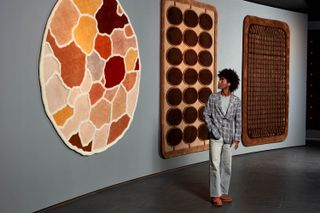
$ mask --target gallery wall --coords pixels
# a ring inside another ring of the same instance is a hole
[[[140,91],[137,107],[130,128],[117,144],[104,152],[87,157],[82,156],[68,148],[62,141],[51,124],[45,113],[41,98],[40,88],[38,76],[38,63],[43,34],[47,20],[56,1],[52,0],[43,1],[39,0],[3,0],[0,4],[0,95],[1,99],[0,112],[0,132],[1,138],[0,167],[1,171],[0,182],[1,212],[29,212],[38,210],[108,186],[174,168],[209,160],[207,151],[164,160],[160,154],[160,111],[159,106],[160,74],[160,0],[119,0],[130,19],[138,38],[142,68],[141,72]],[[242,55],[242,23],[245,16],[250,15],[279,20],[288,23],[290,30],[290,72],[289,105],[289,134],[284,142],[250,147],[241,146],[238,150],[233,152],[234,155],[295,146],[305,145],[306,77],[307,33],[308,22],[306,14],[299,13],[268,7],[239,0],[203,0],[202,2],[213,4],[216,8],[218,13],[218,45],[217,58],[218,70],[226,67],[235,69],[241,77]],[[241,97],[241,88],[235,94]]]
[[[310,117],[315,117],[315,123],[319,123],[319,120],[317,120],[316,115],[320,112],[317,112],[317,107],[314,107],[312,103],[317,97],[308,86],[310,87],[313,82],[317,79],[314,75],[312,78],[311,72],[318,69],[316,67],[312,67],[311,58],[311,57],[307,60],[309,60],[307,70],[308,76],[309,74],[309,80],[307,77],[307,84],[308,82],[307,89],[307,94],[309,88],[310,90],[308,95],[312,95],[307,102],[307,107],[308,107],[307,112],[307,116],[309,115],[307,118],[307,122]],[[306,140],[314,141],[315,143],[320,144],[320,132],[319,128],[316,128],[316,125],[311,128],[307,125],[306,134]],[[312,36],[311,38],[312,33],[316,32],[319,33],[320,31],[320,22],[318,17],[314,17],[310,21],[310,17],[309,15],[308,29],[311,33],[312,32],[309,36],[309,41],[307,42],[311,42]],[[317,47],[317,45],[308,43],[310,44],[310,49],[308,49],[308,54],[310,55],[313,50],[312,49]],[[310,114],[308,112],[308,110],[310,110]],[[317,59],[312,59],[315,60]]]

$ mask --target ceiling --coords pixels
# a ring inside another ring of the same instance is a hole
[[[260,4],[274,7],[289,10],[299,12],[308,13],[308,4],[310,8],[312,8],[311,5],[311,4],[315,4],[314,2],[316,1],[308,0],[246,0],[246,1],[251,2],[258,3]]]

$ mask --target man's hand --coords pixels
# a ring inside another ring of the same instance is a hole
[[[241,141],[235,140],[232,141],[232,146],[234,146],[235,150],[237,150],[239,145],[239,142]]]

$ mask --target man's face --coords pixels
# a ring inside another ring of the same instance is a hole
[[[218,84],[218,88],[221,89],[226,89],[226,88],[230,87],[231,84],[227,81],[228,80],[223,77],[222,77],[220,78],[219,79]]]

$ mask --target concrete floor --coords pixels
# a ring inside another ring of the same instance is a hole
[[[216,208],[209,203],[208,171],[209,163],[205,162],[147,177],[101,190],[95,193],[44,210],[41,212],[86,212],[129,213],[176,213],[181,212],[188,213],[195,212],[244,213],[320,213],[320,147],[306,146],[268,151],[237,156],[233,156],[233,172],[230,193],[234,200],[232,204],[226,204],[221,208]]]

